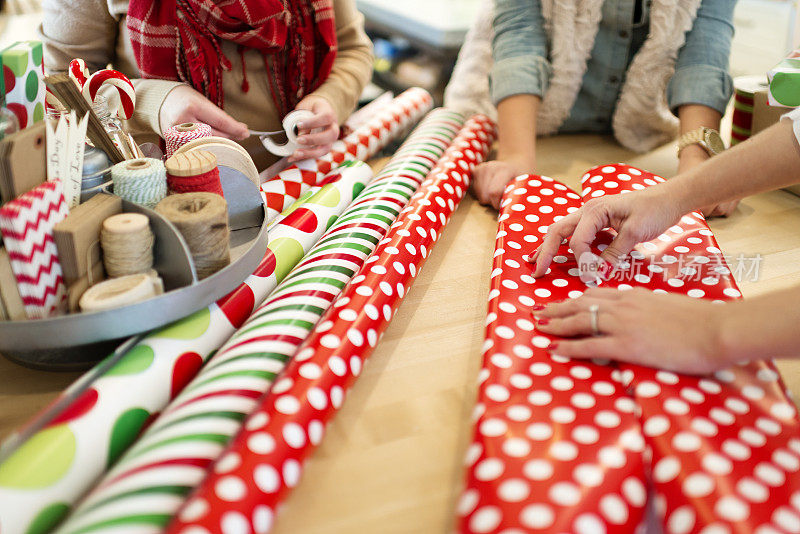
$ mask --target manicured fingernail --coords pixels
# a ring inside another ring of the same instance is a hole
[[[548,346],[546,350],[547,350],[550,352],[551,352],[555,351],[558,347],[559,344],[556,342],[551,342]]]
[[[549,319],[547,318],[537,318],[537,324],[541,326],[543,326],[549,324]]]
[[[545,307],[544,305],[536,304],[532,306],[532,309],[535,311],[540,311],[544,309]]]

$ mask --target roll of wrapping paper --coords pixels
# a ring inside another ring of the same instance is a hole
[[[433,101],[429,93],[419,88],[411,88],[396,97],[371,120],[341,140],[334,142],[331,152],[321,158],[305,160],[289,167],[262,185],[261,190],[267,209],[267,220],[271,221],[287,208],[311,186],[318,185],[318,181],[333,168],[346,160],[353,159],[365,161],[374,155],[407,128],[415,123],[431,109]]]
[[[751,135],[753,116],[754,97],[755,93],[767,87],[765,76],[742,76],[734,79],[734,97],[733,112],[731,128],[731,146],[748,139]]]
[[[309,205],[308,217],[292,217],[275,226],[269,233],[269,250],[256,270],[234,291],[210,306],[168,326],[151,332],[105,373],[94,381],[50,423],[27,440],[0,465],[0,532],[44,532],[61,520],[71,507],[135,440],[143,427],[175,397],[194,376],[207,358],[225,342],[320,237],[339,206]],[[310,222],[311,212],[319,226],[313,228]]]
[[[467,189],[472,168],[486,156],[494,139],[494,127],[486,117],[475,117],[465,125],[452,145],[430,173],[361,268],[300,347],[279,380],[246,422],[244,428],[167,531],[189,533],[198,526],[209,531],[222,531],[235,524],[240,531],[267,532],[278,506],[298,481],[303,462],[320,442],[326,425],[340,406],[346,391],[359,374],[361,368]],[[309,277],[310,285],[286,286],[288,292],[302,291],[306,286],[315,298],[320,292],[326,305],[343,284],[340,278],[332,277],[333,287],[315,285],[315,262],[298,265],[297,272]],[[331,263],[331,267],[317,267],[325,271],[334,267],[352,277],[353,262],[350,253],[340,258],[341,245],[324,245],[314,250],[331,257],[319,261]],[[372,225],[354,225],[343,216],[341,230],[366,231],[369,240],[378,241],[369,235]],[[276,317],[282,303],[276,299],[272,314]],[[228,495],[227,487],[237,487],[237,496]],[[319,306],[317,301],[306,298],[307,307]],[[384,224],[389,224],[387,215],[378,215]],[[383,182],[376,182],[372,187],[378,190]],[[354,210],[354,217],[364,217]]]
[[[166,157],[171,157],[180,147],[189,142],[198,139],[212,136],[213,134],[211,127],[203,123],[184,123],[170,128],[164,132],[165,143],[166,147]]]
[[[212,305],[162,329],[152,332],[94,382],[80,382],[91,385],[77,397],[75,388],[68,388],[69,399],[75,397],[48,426],[32,435],[0,465],[0,502],[11,504],[0,508],[0,529],[23,530],[34,525],[34,531],[44,531],[61,520],[73,504],[103,472],[107,470],[135,439],[143,425],[186,385],[207,358],[225,342],[274,288],[278,276],[283,277],[293,265],[281,258],[284,247],[294,250],[290,242],[280,237],[304,234],[301,228],[293,228],[286,221],[275,226],[269,235],[271,247],[254,273],[235,290]],[[432,127],[417,128],[420,132],[452,123],[454,115],[439,111],[425,121]],[[138,391],[137,398],[119,395],[119,391]],[[409,140],[420,139],[415,130]]]
[[[211,462],[217,458],[228,440],[237,432],[243,419],[253,410],[259,397],[265,393],[288,356],[261,349],[271,341],[279,349],[292,342],[302,320],[282,314],[268,335],[258,331],[259,321],[250,320],[218,351],[99,483],[81,502],[69,519],[57,532],[66,533],[89,532],[116,527],[156,530],[165,526],[188,492],[200,482]],[[308,231],[303,244],[295,240],[296,253],[293,258],[285,258],[288,266],[309,248],[308,242],[317,240],[332,220],[347,207],[372,179],[373,174],[369,166],[359,161],[335,170],[341,173],[340,179],[325,186],[290,216],[292,220],[303,221],[295,226]],[[254,315],[258,316],[264,308],[263,304]],[[243,346],[245,338],[251,343]]]
[[[639,407],[646,444],[652,451],[652,485],[656,493],[656,511],[669,532],[727,531],[742,532],[798,531],[800,526],[800,423],[795,406],[772,362],[756,361],[703,377],[681,375],[633,365],[620,364],[621,375]],[[612,287],[643,286],[658,292],[669,292],[718,301],[730,301],[741,297],[732,274],[713,236],[699,211],[685,216],[657,239],[636,248],[634,260],[655,268],[632,273],[624,280],[613,279],[607,282]],[[642,189],[662,181],[660,177],[623,165],[609,165],[593,169],[584,176],[584,199]]]
[[[644,517],[646,496],[642,454],[644,446],[634,403],[619,382],[619,372],[612,366],[553,357],[546,351],[551,339],[535,332],[533,305],[579,296],[587,286],[578,278],[577,266],[563,244],[547,278],[535,280],[532,276],[534,268],[526,259],[539,244],[550,223],[577,210],[581,206],[580,196],[550,178],[524,175],[509,183],[502,202],[491,279],[484,349],[473,439],[466,453],[467,483],[457,506],[460,533],[480,533],[508,531],[537,532],[596,532],[633,533]]]

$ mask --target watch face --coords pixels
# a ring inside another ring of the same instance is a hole
[[[705,131],[705,142],[714,155],[718,154],[725,150],[725,146],[723,141],[720,135],[716,130],[709,129]]]

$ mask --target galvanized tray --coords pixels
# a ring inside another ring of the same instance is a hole
[[[31,367],[50,370],[72,370],[86,368],[109,354],[126,338],[166,325],[208,305],[230,292],[255,270],[267,250],[267,234],[266,215],[257,187],[240,173],[221,167],[222,184],[228,201],[231,224],[231,265],[198,282],[187,245],[174,226],[154,211],[123,200],[123,211],[143,213],[149,217],[156,240],[154,251],[154,267],[164,281],[165,293],[145,301],[110,310],[88,313],[78,313],[43,319],[20,321],[0,321],[0,353],[12,361]]]

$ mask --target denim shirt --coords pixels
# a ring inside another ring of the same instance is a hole
[[[602,9],[602,18],[580,90],[569,116],[560,128],[559,132],[611,132],[611,120],[631,61],[646,39],[649,31],[648,0],[605,0]],[[732,20],[736,0],[703,0],[692,28],[686,35],[685,45],[678,52],[675,72],[667,85],[667,101],[674,114],[683,104],[701,104],[723,113],[734,89],[728,70],[728,59],[734,30]],[[491,75],[492,98],[495,104],[512,95],[527,94],[543,96],[547,89],[551,68],[548,58],[548,44],[539,0],[495,0],[494,37],[493,48],[494,64]]]

